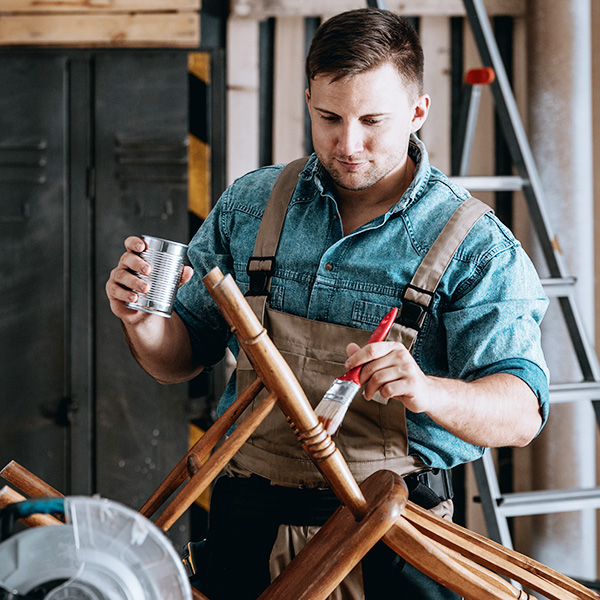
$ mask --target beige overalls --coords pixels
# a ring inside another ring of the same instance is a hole
[[[345,373],[346,347],[351,341],[363,346],[372,332],[304,318],[272,310],[267,306],[267,295],[248,295],[247,300],[302,386],[313,408],[317,405],[335,378]],[[334,440],[359,483],[378,470],[386,468],[403,476],[427,468],[418,456],[408,455],[408,440],[404,405],[398,401],[382,402],[366,401],[359,393],[353,401]],[[244,476],[257,474],[278,485],[300,487],[328,487],[320,473],[298,443],[281,411],[273,410],[233,458],[228,468],[229,473]],[[406,290],[398,318],[387,339],[401,342],[412,351],[420,327],[424,320],[435,290],[456,250],[473,225],[490,207],[470,197],[456,210],[424,259]],[[268,257],[274,257],[288,206],[306,159],[300,159],[291,163],[283,170],[274,187],[261,222],[249,271],[267,271],[273,266]],[[272,576],[276,577],[318,528],[283,525],[271,557]],[[330,598],[349,600],[364,598],[359,564]],[[246,356],[240,351],[237,367],[237,382],[238,394],[246,388],[256,377]],[[451,518],[452,502],[447,500],[434,510],[439,514]],[[416,328],[401,324],[403,312],[410,325]],[[270,286],[269,273],[266,288]]]

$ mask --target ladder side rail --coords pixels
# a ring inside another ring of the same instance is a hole
[[[489,537],[496,542],[501,544],[510,549],[513,549],[512,539],[507,520],[499,511],[499,505],[502,499],[502,495],[499,486],[493,458],[489,449],[487,449],[481,458],[472,463],[477,485],[483,513]]]
[[[558,298],[559,302],[574,348],[585,381],[596,381],[600,380],[600,367],[596,353],[592,344],[585,333],[585,327],[577,306],[571,294],[567,296],[562,296]],[[597,419],[598,423],[600,427],[600,420]]]
[[[480,104],[482,91],[481,85],[470,85],[466,84],[464,101],[465,105],[459,126],[459,131],[464,131],[464,134],[460,136],[459,147],[459,165],[458,176],[468,176],[472,152],[473,143]]]

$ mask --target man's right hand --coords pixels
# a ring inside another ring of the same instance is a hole
[[[142,280],[136,273],[151,274],[151,266],[138,255],[146,249],[145,241],[138,237],[128,237],[124,243],[126,250],[121,256],[117,265],[111,272],[105,287],[112,312],[122,320],[125,330],[126,340],[135,358],[148,373],[161,383],[174,383],[188,380],[199,373],[203,367],[193,363],[188,332],[183,322],[175,311],[170,319],[129,308],[125,304],[137,301],[139,293],[147,293],[150,284]],[[186,266],[182,275],[181,284],[185,283],[191,278],[193,271],[192,267]]]
[[[110,276],[106,284],[106,292],[112,312],[126,323],[134,324],[153,315],[129,308],[125,305],[130,302],[136,302],[139,298],[138,293],[148,293],[150,284],[141,279],[137,273],[142,273],[150,276],[152,266],[141,258],[140,253],[147,249],[144,240],[138,237],[132,236],[126,239],[124,243],[126,250],[122,255],[116,267],[111,271]],[[181,281],[181,285],[191,278],[193,271],[190,266],[185,266]]]
[[[152,267],[138,255],[146,249],[145,241],[138,237],[127,237],[124,243],[126,250],[121,256],[117,265],[111,272],[106,285],[106,292],[112,312],[119,318],[132,324],[147,317],[148,313],[129,308],[125,305],[130,302],[136,302],[139,298],[138,293],[146,293],[149,289],[149,284],[140,278],[136,273],[150,274]]]

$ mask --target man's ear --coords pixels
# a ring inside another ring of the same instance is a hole
[[[308,87],[305,91],[305,97],[308,108],[310,109],[310,90]]]
[[[431,103],[430,97],[426,94],[421,94],[417,100],[414,106],[414,110],[411,125],[411,132],[413,133],[418,131],[422,127],[426,120],[428,115]]]

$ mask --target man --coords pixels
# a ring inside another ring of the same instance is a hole
[[[476,220],[450,261],[413,328],[416,338],[411,354],[396,329],[385,342],[364,345],[369,333],[392,306],[400,306],[408,315],[410,280],[451,216],[470,195],[429,165],[425,147],[414,135],[426,120],[431,100],[422,92],[423,54],[415,32],[406,21],[385,10],[363,9],[340,14],[324,23],[316,33],[306,63],[308,86],[306,93],[315,151],[300,173],[282,223],[269,222],[259,230],[265,206],[283,166],[266,167],[241,178],[229,187],[190,244],[189,254],[195,273],[186,272],[172,319],[164,319],[125,308],[147,285],[131,273],[148,268],[137,254],[145,247],[137,237],[126,240],[126,251],[106,285],[112,311],[121,318],[135,359],[160,383],[186,381],[220,359],[228,345],[237,357],[238,345],[200,280],[214,265],[233,275],[249,299],[315,406],[335,376],[361,364],[363,391],[352,403],[336,441],[358,480],[383,467],[407,476],[412,499],[444,516],[451,516],[450,494],[429,483],[457,464],[479,458],[485,447],[526,445],[537,435],[547,417],[547,380],[538,327],[548,303],[532,265],[511,233],[489,213]],[[255,598],[268,583],[267,558],[279,534],[271,559],[274,572],[290,559],[277,552],[283,546],[297,552],[307,527],[321,525],[338,504],[316,470],[297,447],[281,415],[272,413],[234,458],[213,492],[205,593],[211,598]],[[338,592],[337,598],[430,598],[457,597],[402,563],[381,543],[362,561],[362,570]],[[253,376],[241,352],[237,370],[221,401],[222,411]],[[274,244],[273,272],[255,276],[257,250]]]

